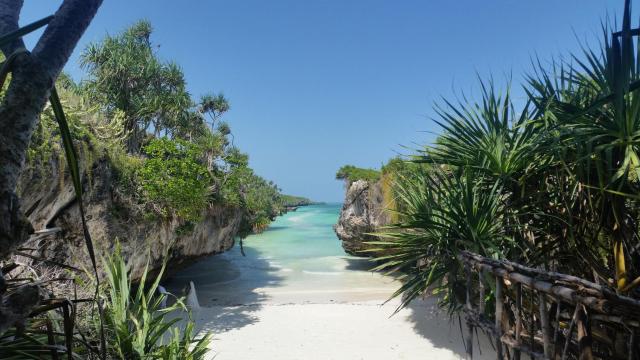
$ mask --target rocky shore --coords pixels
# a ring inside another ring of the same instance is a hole
[[[201,257],[226,251],[232,247],[241,224],[243,213],[240,209],[221,206],[211,206],[204,210],[200,221],[192,223],[171,217],[162,219],[150,216],[136,199],[127,197],[116,184],[116,173],[107,158],[101,158],[89,163],[83,162],[81,171],[83,175],[84,201],[87,223],[98,257],[113,253],[115,245],[118,241],[131,268],[132,279],[139,277],[147,263],[151,269],[159,269],[166,255],[168,263],[167,274]],[[43,231],[42,235],[34,236],[23,247],[31,249],[29,255],[45,258],[58,263],[89,267],[89,258],[85,247],[78,206],[68,172],[64,170],[64,158],[54,156],[46,165],[28,168],[22,173],[19,186],[20,194],[27,215],[36,231]]]
[[[333,227],[338,237],[342,242],[342,246],[347,253],[357,256],[370,256],[365,251],[372,246],[366,244],[366,242],[375,240],[375,236],[367,235],[388,224],[391,220],[389,212],[386,209],[388,205],[385,200],[383,188],[383,179],[374,182],[363,180],[350,181],[346,180],[346,192],[345,199],[340,214],[338,223]]]

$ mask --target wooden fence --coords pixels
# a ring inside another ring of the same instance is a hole
[[[493,338],[498,360],[511,359],[520,360],[522,356],[534,359],[619,359],[640,360],[640,351],[637,339],[640,329],[640,301],[616,294],[611,288],[573,276],[531,268],[514,263],[486,258],[469,252],[463,252],[460,256],[466,268],[466,302],[464,311],[467,327],[465,342],[468,360],[473,358],[473,335],[479,328]]]

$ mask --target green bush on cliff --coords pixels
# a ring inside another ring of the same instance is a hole
[[[428,169],[429,165],[425,163],[418,163],[412,160],[413,159],[406,160],[400,157],[395,157],[390,159],[386,164],[382,166],[381,172],[383,176],[410,176],[413,174],[421,172]]]
[[[412,160],[405,160],[399,157],[394,157],[381,167],[380,171],[373,169],[365,168],[361,168],[351,165],[346,165],[341,167],[336,174],[336,179],[341,180],[347,180],[351,182],[359,180],[364,180],[370,182],[374,182],[378,181],[382,178],[390,178],[401,176],[412,176],[417,173],[421,173],[429,168],[429,165],[424,163],[418,163]]]
[[[300,206],[309,205],[313,203],[310,199],[303,197],[284,194],[280,196],[280,201],[282,205],[282,206],[287,207]]]
[[[352,165],[345,165],[340,168],[336,174],[336,179],[341,180],[346,180],[352,182],[359,180],[363,180],[371,182],[379,181],[381,175],[379,171],[374,169],[362,168],[357,167]]]
[[[244,154],[238,153],[230,160],[231,166],[227,177],[221,189],[221,197],[224,202],[241,208],[244,212],[243,220],[239,235],[242,237],[254,232],[259,231],[268,225],[276,215],[280,213],[282,209],[279,190],[275,184],[264,179],[256,175],[251,168],[245,166],[249,158]]]
[[[174,96],[184,100],[186,85],[182,72],[176,65],[159,59],[150,41],[152,27],[146,22],[139,22],[123,32],[106,38],[87,47],[82,55],[82,63],[89,75],[79,85],[66,75],[58,80],[60,96],[83,164],[82,168],[91,184],[93,163],[100,159],[106,159],[113,174],[117,201],[113,208],[115,212],[123,216],[141,216],[150,221],[178,217],[187,222],[197,222],[208,205],[240,208],[243,212],[242,237],[267,226],[271,221],[290,201],[283,198],[275,184],[260,177],[249,167],[248,156],[231,143],[231,127],[221,119],[230,106],[222,94],[204,96],[197,102],[187,96],[188,101],[167,101],[168,97]],[[59,131],[49,108],[45,109],[31,142],[28,157],[31,168],[40,171],[56,171],[63,175],[67,172],[64,161],[49,161],[62,158]],[[142,73],[146,61],[152,65]],[[61,186],[66,177],[60,176]]]
[[[281,209],[279,198],[280,194],[275,184],[269,182],[259,177],[253,177],[247,187],[245,199],[245,205],[249,215],[248,219],[251,223],[251,230],[254,232],[259,232],[265,229],[269,224],[279,213]]]
[[[88,119],[95,110],[90,106],[82,102],[72,89],[72,80],[64,74],[57,82],[58,94],[59,94],[71,135],[75,139],[83,144],[79,150],[87,149],[87,146],[98,151],[100,147],[100,143],[95,137],[87,123]],[[60,132],[51,106],[47,104],[40,117],[32,136],[29,147],[27,151],[27,160],[30,165],[40,162],[45,163],[50,160],[53,155],[61,150],[60,146],[61,140]]]
[[[152,26],[146,21],[139,21],[123,32],[89,45],[82,54],[82,64],[89,76],[78,89],[88,101],[96,105],[104,120],[101,128],[104,141],[109,143],[108,154],[117,174],[118,184],[135,204],[144,204],[146,212],[164,217],[177,216],[188,221],[197,221],[205,207],[213,204],[243,209],[248,228],[267,223],[280,209],[279,193],[276,187],[255,174],[248,164],[248,156],[232,145],[231,128],[221,117],[231,108],[228,101],[222,94],[204,95],[196,102],[187,91],[183,73],[177,64],[160,59],[151,40]]]
[[[161,207],[163,215],[168,215],[172,212],[187,220],[196,220],[200,218],[202,211],[206,206],[208,191],[211,181],[206,167],[201,164],[200,159],[202,154],[200,148],[194,144],[181,140],[171,140],[166,138],[152,139],[143,149],[147,158],[142,166],[138,171],[139,180],[146,196]]]

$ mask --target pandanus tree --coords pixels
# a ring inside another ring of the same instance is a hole
[[[200,101],[199,109],[202,114],[208,116],[210,126],[213,132],[215,128],[216,122],[218,122],[222,115],[227,112],[230,108],[229,102],[222,93],[216,95],[210,94],[203,95]]]
[[[640,282],[640,262],[638,228],[640,209],[640,50],[634,43],[640,29],[631,29],[630,2],[626,0],[621,31],[611,33],[605,28],[605,38],[600,52],[585,50],[584,56],[573,56],[572,61],[557,64],[548,70],[539,65],[523,87],[529,101],[517,112],[507,89],[501,97],[493,83],[481,84],[481,101],[476,103],[464,98],[457,103],[444,101],[444,105],[436,108],[437,122],[443,131],[434,144],[415,154],[412,160],[432,164],[429,171],[403,176],[396,184],[399,221],[381,232],[378,251],[383,268],[392,270],[403,269],[407,280],[396,295],[403,294],[407,301],[434,287],[449,294],[444,298],[454,309],[457,304],[463,264],[456,258],[460,250],[470,250],[485,256],[503,258],[548,269],[569,273],[612,286],[620,293],[633,295]]]
[[[207,94],[201,97],[197,110],[197,114],[201,117],[202,121],[210,127],[210,131],[205,131],[198,141],[203,147],[208,169],[212,174],[215,169],[215,160],[225,156],[225,151],[229,144],[227,136],[231,134],[229,126],[225,123],[220,121],[222,116],[230,109],[229,103],[222,93],[217,95]]]
[[[172,136],[175,131],[195,126],[183,122],[195,119],[184,115],[193,105],[187,90],[183,72],[175,63],[161,61],[154,50],[154,46],[150,39],[152,32],[151,24],[146,21],[139,21],[121,34],[114,36],[108,36],[100,42],[90,44],[81,54],[81,65],[88,71],[89,77],[83,84],[82,89],[92,101],[101,105],[110,118],[116,118],[115,114],[119,112],[124,118],[124,128],[128,152],[139,153],[146,131],[152,131],[158,135]]]
[[[631,29],[630,0],[626,0],[621,31],[612,33],[609,39],[607,28],[602,50],[599,54],[589,50],[585,51],[585,60],[574,56],[574,64],[563,64],[555,74],[539,70],[537,78],[530,77],[530,97],[541,111],[551,129],[558,133],[557,152],[565,173],[577,186],[576,201],[571,208],[575,213],[572,223],[588,221],[590,231],[581,235],[610,255],[602,256],[586,247],[580,250],[588,255],[590,264],[600,279],[614,278],[616,290],[625,293],[640,284],[640,255],[638,251],[638,229],[640,174],[640,48],[634,46],[634,36],[640,35],[640,29]]]
[[[446,293],[445,301],[454,311],[463,293],[462,267],[457,257],[461,250],[471,250],[490,257],[506,257],[522,259],[534,256],[532,251],[537,245],[532,234],[533,227],[519,227],[531,213],[526,204],[530,195],[529,188],[540,185],[530,183],[548,164],[547,156],[538,149],[545,144],[544,134],[540,133],[530,121],[534,114],[527,105],[523,111],[517,113],[508,92],[500,97],[492,84],[482,86],[482,101],[475,103],[464,100],[457,103],[447,102],[436,109],[439,116],[437,122],[444,130],[433,146],[429,146],[414,156],[413,161],[433,164],[429,168],[399,177],[395,185],[396,200],[399,222],[380,232],[381,241],[372,242],[380,247],[371,251],[383,253],[379,269],[403,270],[408,278],[403,286],[395,295],[405,294],[404,304],[431,288]],[[517,242],[525,237],[527,241]]]

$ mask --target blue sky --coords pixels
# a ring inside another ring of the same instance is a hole
[[[333,179],[336,171],[343,163],[376,168],[392,156],[433,140],[437,127],[431,120],[434,115],[432,107],[442,96],[450,98],[462,92],[472,97],[477,91],[477,75],[503,80],[511,76],[517,84],[529,69],[532,55],[547,60],[579,49],[578,41],[592,41],[600,36],[600,23],[605,16],[620,13],[623,0],[462,0],[456,1],[396,0],[327,0],[323,1],[279,0],[189,1],[163,0],[106,0],[67,66],[67,71],[78,80],[84,76],[78,65],[78,54],[89,42],[99,40],[107,33],[115,34],[142,17],[150,20],[155,29],[152,40],[158,45],[161,58],[175,60],[184,70],[190,91],[196,97],[211,91],[223,91],[230,101],[232,109],[226,116],[240,148],[249,154],[251,166],[262,176],[279,184],[286,193],[306,196],[323,201],[342,201],[344,191],[342,182]],[[60,1],[26,0],[21,20],[25,24],[52,13]],[[33,36],[26,42],[33,45]]]

